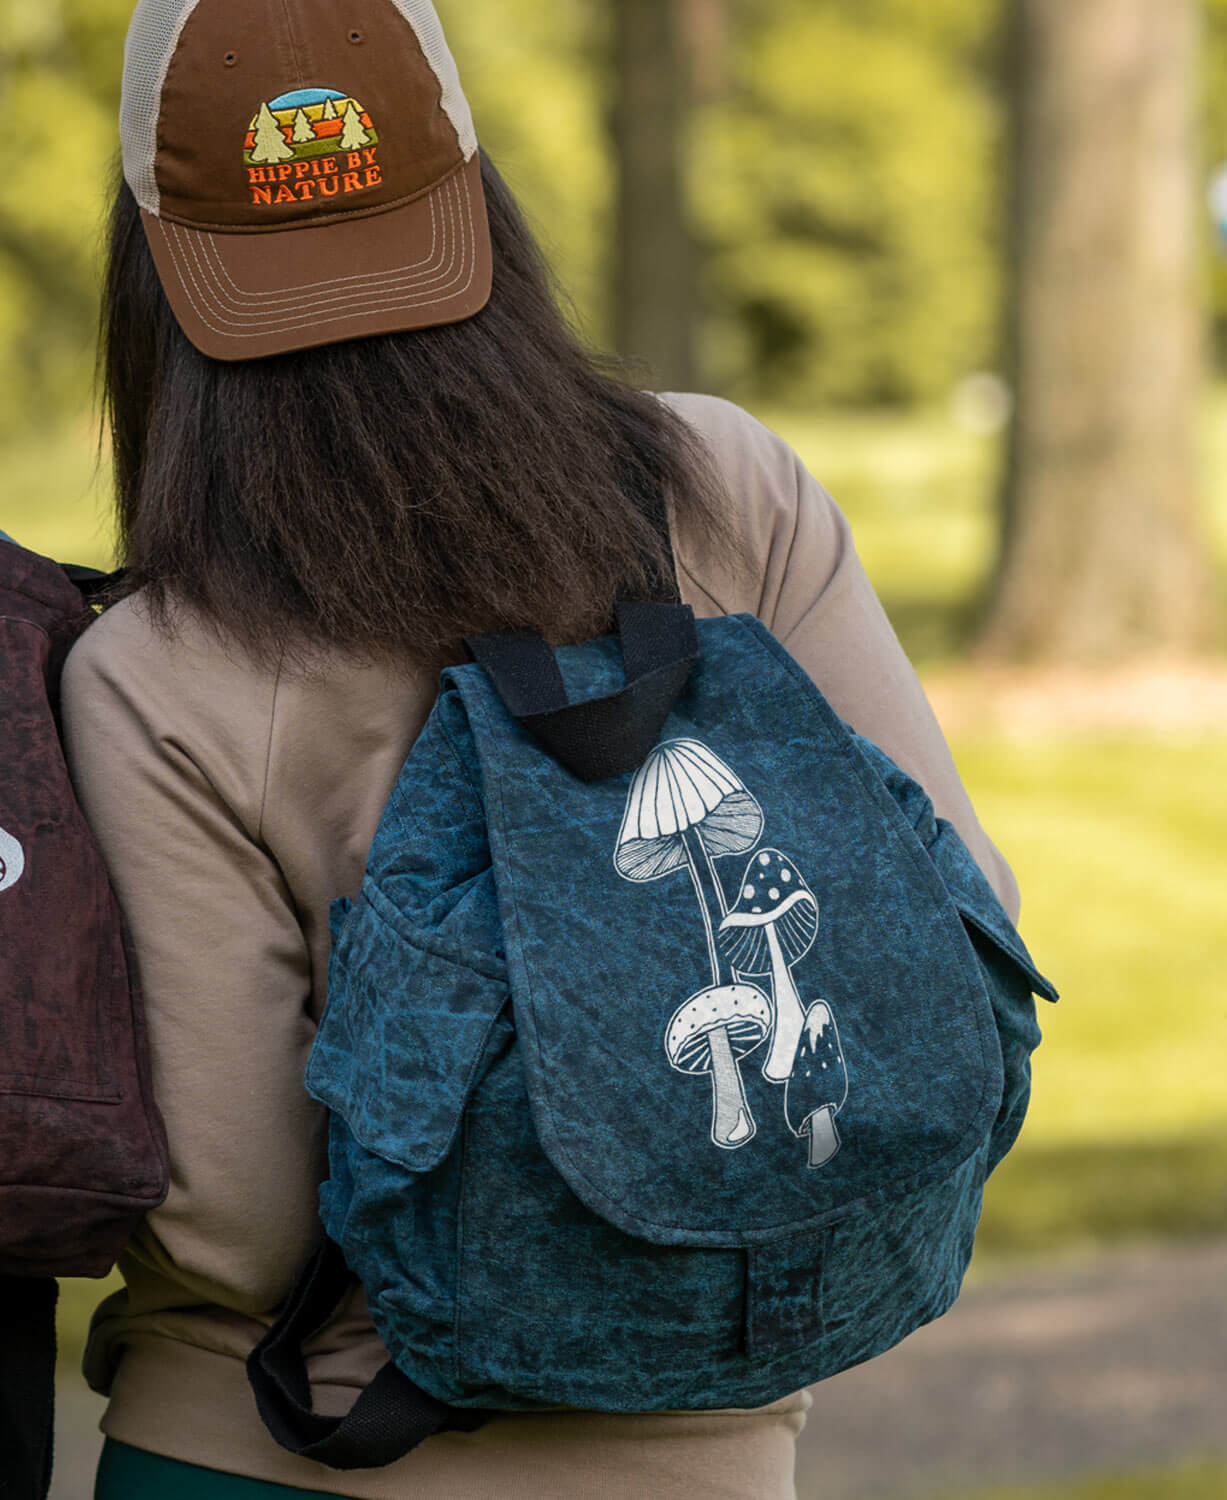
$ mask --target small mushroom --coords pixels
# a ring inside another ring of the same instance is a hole
[[[744,852],[755,845],[763,828],[762,809],[731,769],[701,742],[677,738],[654,748],[632,781],[615,852],[615,869],[627,881],[644,882],[658,879],[676,869],[688,868],[698,898],[707,936],[713,986],[720,984],[721,976],[713,925],[712,898],[722,918],[728,905],[712,861],[717,857]]]
[[[736,974],[772,976],[775,1005],[775,1023],[771,1047],[762,1074],[771,1082],[782,1083],[788,1080],[806,1016],[789,970],[813,945],[818,926],[818,902],[793,862],[774,848],[756,852],[747,865],[737,903],[720,924],[719,944]]]
[[[666,1033],[666,1051],[670,1064],[679,1072],[694,1075],[711,1073],[713,1096],[711,1138],[718,1147],[733,1150],[752,1140],[757,1128],[746,1098],[738,1060],[756,1049],[770,1032],[771,1014],[767,997],[753,985],[733,984],[710,987],[691,997],[675,1012]]]
[[[790,1128],[797,1136],[809,1134],[808,1165],[812,1168],[820,1167],[830,1160],[840,1148],[840,1138],[834,1120],[847,1098],[848,1086],[846,1068],[834,1016],[826,1002],[818,1001],[807,1012],[794,1066],[785,1091],[785,1115]]]

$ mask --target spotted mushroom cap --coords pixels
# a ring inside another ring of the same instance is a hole
[[[756,975],[771,973],[771,958],[766,935],[767,924],[775,924],[776,935],[786,963],[793,964],[811,948],[818,929],[818,903],[793,861],[774,848],[758,850],[747,864],[736,904],[721,923],[717,939],[735,972]]]
[[[720,1027],[726,1029],[735,1059],[754,1050],[769,1034],[772,1017],[770,1002],[756,986],[735,983],[703,990],[684,1003],[673,1016],[666,1035],[666,1050],[670,1063],[681,1072],[699,1074],[711,1071],[710,1043],[706,1040],[710,1032]]]
[[[701,742],[678,738],[655,747],[637,773],[630,788],[615,855],[617,872],[630,881],[650,881],[687,864],[683,833],[702,824],[702,839],[712,857],[745,852],[756,843],[764,827],[761,807],[730,768]]]

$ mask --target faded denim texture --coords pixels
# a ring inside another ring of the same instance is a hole
[[[454,1404],[508,1408],[560,1405],[622,1411],[760,1405],[880,1352],[951,1305],[970,1255],[984,1179],[1018,1134],[1029,1092],[1029,1054],[1039,1040],[1032,991],[1055,999],[965,846],[915,783],[836,718],[815,686],[755,619],[739,616],[699,623],[702,656],[642,774],[585,786],[562,769],[513,721],[478,667],[453,668],[384,814],[359,902],[336,904],[329,1002],[308,1072],[308,1088],[333,1111],[323,1221],[365,1284],[376,1323],[395,1360],[427,1391]],[[572,700],[603,695],[622,685],[617,643],[605,640],[558,652]]]

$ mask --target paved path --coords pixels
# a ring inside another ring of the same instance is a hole
[[[998,1482],[1056,1479],[1083,1471],[1162,1465],[1196,1454],[1227,1454],[1227,1242],[1119,1253],[969,1289],[948,1315],[881,1358],[819,1386],[798,1456],[798,1500],[947,1500]]]
[[[1136,1250],[1038,1270],[969,1289],[951,1313],[885,1356],[816,1387],[814,1408],[800,1444],[797,1500],[948,1500],[1004,1480],[1041,1481],[1083,1471],[1165,1464],[1194,1454],[1227,1453],[1227,1240],[1200,1245]],[[52,1500],[90,1500],[99,1403],[76,1381],[66,1381],[61,1395],[59,1456]]]

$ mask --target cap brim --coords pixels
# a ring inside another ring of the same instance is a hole
[[[190,228],[141,212],[145,230],[166,296],[186,336],[204,354],[224,361],[257,358],[351,339],[460,321],[482,310],[489,298],[492,278],[491,251],[478,154],[433,189],[406,204],[375,214],[318,225],[255,233],[223,233]]]

